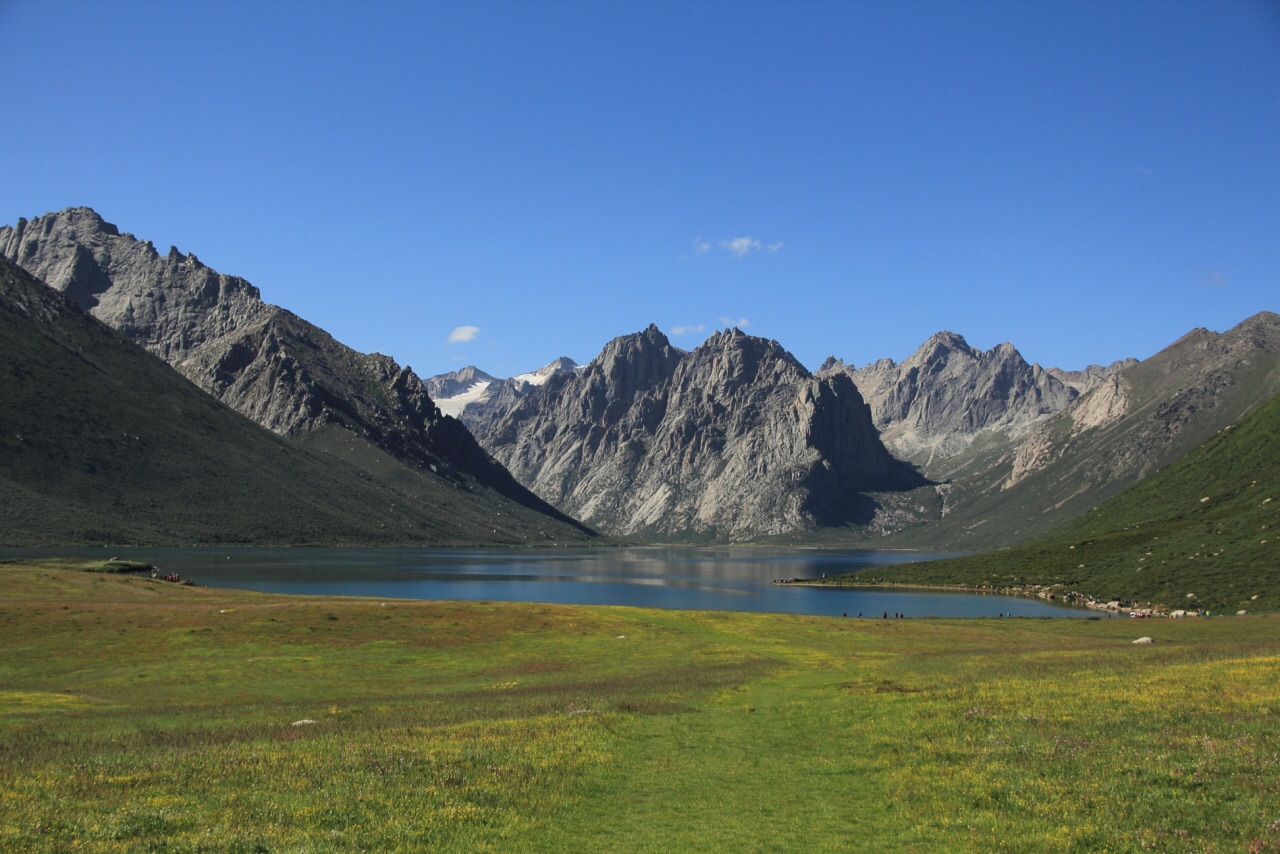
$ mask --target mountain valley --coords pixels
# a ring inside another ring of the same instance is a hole
[[[164,255],[86,208],[72,208],[0,228],[0,254],[161,360],[203,391],[313,460],[316,455],[385,488],[417,490],[428,482],[474,498],[477,516],[513,514],[533,521],[508,537],[492,524],[487,534],[504,542],[591,541],[593,527],[615,538],[641,542],[867,545],[975,550],[1026,541],[1110,498],[1178,459],[1280,392],[1280,317],[1264,312],[1221,334],[1197,329],[1152,357],[1071,371],[1031,364],[1008,342],[982,352],[953,332],[937,332],[900,364],[886,358],[857,368],[832,357],[812,373],[778,343],[728,327],[688,352],[675,347],[656,326],[612,340],[585,366],[563,356],[534,371],[503,379],[472,366],[424,379],[385,355],[358,353],[291,312],[263,301],[257,288],[172,248]],[[16,392],[6,395],[6,420],[22,425]],[[402,530],[386,533],[385,542],[431,540]],[[93,384],[92,375],[67,375],[57,383]],[[11,509],[46,500],[13,498]],[[40,491],[39,479],[27,479],[21,489]],[[266,539],[292,539],[279,528]]]

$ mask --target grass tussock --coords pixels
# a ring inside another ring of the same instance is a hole
[[[289,598],[173,585],[144,578],[9,565],[0,573],[0,849],[41,851],[654,850],[1090,850],[1259,851],[1280,846],[1280,617],[1134,623],[1127,620],[868,621],[742,613],[694,613],[542,605]],[[1137,625],[1156,643],[1133,646]]]

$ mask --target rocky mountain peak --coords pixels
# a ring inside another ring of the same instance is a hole
[[[1085,394],[1095,386],[1107,380],[1119,371],[1138,363],[1135,358],[1127,358],[1105,366],[1093,364],[1079,371],[1069,371],[1056,368],[1045,369],[1046,373],[1053,375],[1066,385],[1081,394]]]
[[[761,389],[782,383],[793,384],[811,377],[806,368],[776,341],[748,335],[734,329],[714,334],[685,358],[673,377],[673,394],[679,401],[706,400],[725,401],[750,396]]]
[[[427,386],[442,412],[458,417],[470,426],[491,421],[492,409],[507,410],[517,399],[529,391],[559,376],[576,373],[580,369],[575,361],[567,357],[560,357],[538,369],[504,379],[497,378],[471,365],[458,371],[431,377],[427,381]]]
[[[0,227],[0,252],[105,322],[169,363],[198,386],[266,428],[283,435],[299,435],[337,426],[347,430],[405,463],[448,477],[459,485],[473,481],[542,512],[555,512],[521,487],[479,447],[461,424],[441,415],[420,378],[385,355],[357,353],[317,327],[283,309],[263,302],[257,288],[240,278],[221,274],[174,247],[161,257],[152,244],[120,231],[89,208],[73,208],[34,219],[19,228]]]
[[[1267,311],[1262,311],[1248,318],[1236,327],[1235,331],[1237,336],[1251,346],[1256,346],[1271,352],[1280,353],[1280,315]]]
[[[496,378],[473,365],[469,365],[453,373],[452,375],[454,379],[460,382],[489,381],[495,380]]]
[[[869,521],[876,511],[864,492],[921,480],[891,457],[876,436],[868,408],[847,376],[815,378],[778,343],[731,329],[716,333],[688,354],[678,351],[652,326],[644,332],[614,339],[580,373],[564,374],[501,407],[500,397],[487,404],[491,420],[472,424],[484,446],[543,498],[592,524],[624,536],[717,536],[737,541],[829,524]]]
[[[917,357],[942,352],[963,352],[969,354],[977,354],[962,335],[950,331],[942,330],[930,336],[916,351]]]
[[[577,363],[572,359],[568,357],[559,357],[534,373],[549,374],[571,372],[579,367]]]
[[[1095,372],[1095,382],[1065,410],[1036,428],[1016,449],[1010,474],[1000,485],[1003,490],[1032,490],[1039,483],[1072,483],[1071,492],[1058,500],[1053,509],[1075,512],[1117,492],[1195,447],[1280,390],[1280,316],[1266,312],[1251,317],[1224,333],[1196,328],[1145,361],[1126,360]]]
[[[1054,375],[1029,365],[1013,345],[1005,342],[985,352],[974,349],[961,335],[944,330],[931,336],[900,365],[886,358],[858,370],[845,369],[870,406],[885,443],[896,453],[922,463],[949,458],[966,450],[979,435],[1000,431],[1014,438],[1025,435],[1035,424],[1065,407],[1077,394]]]
[[[613,401],[629,401],[654,385],[668,379],[685,354],[671,345],[667,337],[651,323],[643,332],[618,337],[607,343],[601,353],[584,368],[583,375],[596,393],[599,405],[606,406]]]

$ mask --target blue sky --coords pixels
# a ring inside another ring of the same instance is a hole
[[[1221,331],[1260,310],[1280,311],[1280,5],[1258,2],[696,2],[109,2],[0,0],[0,52],[7,70],[0,150],[0,222],[83,204],[162,250],[175,244],[361,350],[385,352],[426,376],[470,364],[508,376],[566,355],[585,363],[611,338],[655,323],[687,350],[727,324],[780,342],[812,369],[831,353],[853,363],[907,356],[934,331],[954,330],[982,349],[1010,340],[1033,362],[1068,368],[1153,353],[1197,325]]]

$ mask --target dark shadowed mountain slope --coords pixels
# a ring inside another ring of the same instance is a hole
[[[263,302],[257,289],[243,279],[219,273],[173,247],[162,256],[151,243],[122,233],[89,208],[73,208],[0,229],[0,253],[62,292],[87,311],[169,363],[199,387],[266,428],[287,437],[340,428],[405,464],[463,483],[477,484],[563,522],[571,522],[520,485],[475,442],[457,420],[441,415],[414,371],[383,355],[357,353],[317,327],[283,309]]]
[[[408,468],[372,445],[337,427],[306,435],[309,447],[269,432],[206,394],[152,355],[98,321],[6,259],[0,258],[0,545],[26,545],[241,543],[268,544],[326,544],[515,545],[586,540],[583,532],[497,495],[463,474],[451,479]]]
[[[778,344],[731,330],[717,333],[689,354],[674,348],[655,326],[614,340],[585,369],[553,376],[542,386],[511,400],[508,409],[473,427],[484,445],[542,497],[605,531],[634,538],[746,540],[833,525],[864,525],[874,520],[878,508],[869,491],[916,488],[924,480],[890,456],[878,439],[867,408],[848,376],[815,378]]]

